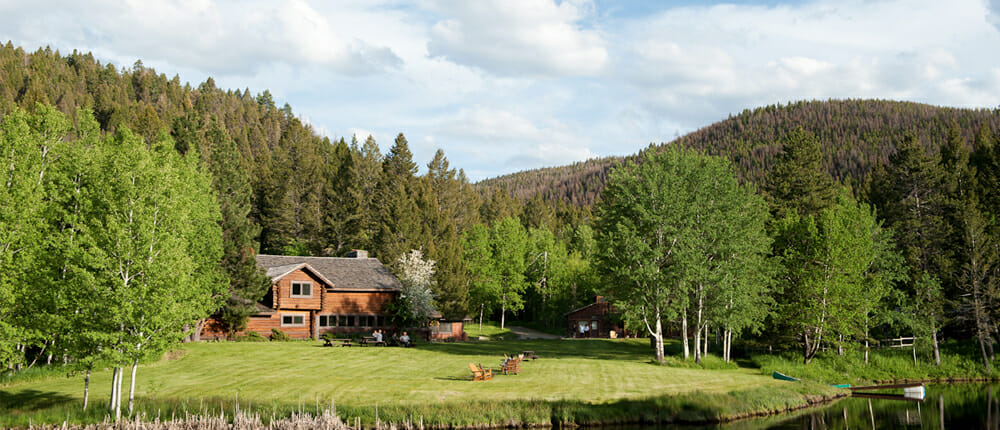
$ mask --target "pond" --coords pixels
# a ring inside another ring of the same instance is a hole
[[[689,426],[659,427],[690,430],[697,429],[743,430],[774,429],[790,430],[807,429],[813,430],[828,429],[904,429],[908,428],[973,430],[978,429],[1000,429],[1000,384],[964,383],[960,384],[935,384],[927,386],[925,400],[921,402],[906,400],[875,399],[854,397],[843,399],[826,406],[771,417],[743,420],[733,423],[709,426]]]

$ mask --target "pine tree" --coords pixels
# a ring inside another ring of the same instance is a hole
[[[309,130],[300,126],[286,128],[282,134],[279,147],[275,149],[268,183],[264,184],[263,195],[261,246],[264,252],[289,255],[311,255],[321,253],[323,248],[322,232],[323,216],[322,210],[323,190],[327,175],[326,155],[322,152],[329,147],[313,137]],[[288,121],[296,125],[299,121],[293,118]]]
[[[359,224],[351,241],[356,246],[362,249],[375,249],[374,242],[378,229],[379,205],[375,202],[377,188],[382,179],[382,167],[383,157],[375,139],[369,135],[361,148],[352,149],[353,161],[355,172],[352,188],[358,197]]]
[[[948,274],[952,271],[951,254],[947,243],[952,231],[945,216],[947,202],[945,173],[942,169],[937,157],[928,153],[912,133],[900,143],[886,170],[886,178],[875,182],[885,187],[878,192],[872,193],[886,220],[898,237],[898,247],[909,268],[914,306],[927,317],[918,322],[925,323],[933,345],[935,362],[940,365],[940,356],[937,335],[943,316],[941,312],[943,296],[937,292],[939,285],[936,274]]]
[[[478,212],[475,207],[475,200],[467,200],[468,194],[465,190],[469,184],[459,178],[455,169],[449,168],[449,163],[442,150],[438,150],[428,165],[427,174],[422,177],[424,193],[419,198],[423,228],[428,237],[427,248],[427,256],[437,262],[437,270],[435,274],[435,295],[439,310],[448,318],[463,318],[469,310],[469,286],[466,277],[466,271],[462,257],[461,232],[470,228]]]
[[[205,138],[210,154],[209,169],[212,174],[212,186],[220,206],[222,235],[224,247],[221,265],[227,275],[229,283],[228,296],[220,314],[224,329],[230,334],[243,329],[249,316],[256,311],[256,302],[261,299],[271,282],[256,265],[256,238],[260,233],[260,227],[252,222],[250,215],[252,190],[250,186],[249,169],[236,147],[235,143],[213,117]]]
[[[836,183],[823,168],[822,159],[822,152],[817,139],[813,135],[798,127],[786,135],[782,145],[782,151],[768,177],[767,188],[773,213],[776,218],[781,218],[791,211],[795,211],[804,216],[816,216],[824,209],[833,205],[836,195]]]
[[[323,190],[323,210],[324,216],[323,235],[323,255],[342,255],[353,247],[357,248],[361,246],[359,238],[363,216],[361,210],[361,201],[365,198],[355,179],[357,175],[353,154],[344,140],[340,139],[334,146],[329,163],[330,174]]]
[[[415,198],[422,194],[421,185],[415,176],[417,168],[404,135],[400,133],[382,163],[382,176],[375,193],[379,209],[378,216],[378,226],[375,243],[378,259],[395,262],[399,256],[412,249],[421,249],[423,244],[427,243],[422,236],[422,229],[419,209]]]
[[[519,217],[522,211],[518,202],[511,197],[510,193],[505,185],[501,185],[498,189],[491,190],[480,208],[480,217],[483,222],[492,223],[508,217]]]

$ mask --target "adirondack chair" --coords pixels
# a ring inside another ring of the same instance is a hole
[[[493,378],[492,369],[484,369],[481,365],[477,365],[470,362],[469,365],[470,370],[473,376],[473,381],[481,381],[490,380]]]
[[[518,356],[510,357],[502,363],[501,368],[502,373],[506,375],[512,373],[516,375],[519,373],[520,368],[520,364],[524,356],[520,355]]]

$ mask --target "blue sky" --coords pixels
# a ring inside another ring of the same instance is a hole
[[[852,0],[699,2],[695,1],[563,0],[396,1],[392,0],[288,1],[127,0],[123,1],[0,1],[0,38],[30,50],[47,45],[64,52],[90,51],[103,61],[128,66],[138,60],[160,72],[197,85],[211,75],[222,88],[249,88],[254,94],[269,88],[278,103],[289,103],[297,115],[331,138],[373,135],[385,152],[398,132],[406,135],[417,163],[424,165],[438,147],[474,181],[526,169],[567,164],[599,156],[632,154],[652,142],[664,142],[752,107],[792,101],[837,98],[874,98],[908,100],[948,106],[997,108],[1000,101],[1000,0]]]

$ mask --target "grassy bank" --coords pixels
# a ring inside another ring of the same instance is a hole
[[[971,341],[943,343],[941,350],[941,365],[935,365],[928,351],[916,350],[916,365],[912,349],[879,349],[872,352],[866,365],[862,351],[846,351],[842,357],[835,351],[823,351],[808,365],[804,364],[801,355],[793,352],[754,355],[751,359],[755,366],[759,366],[764,374],[776,371],[804,379],[831,384],[840,384],[849,383],[853,385],[906,380],[938,380],[942,381],[955,380],[974,380],[995,379],[996,375],[987,374],[975,345]]]
[[[819,396],[833,396],[840,392],[821,385],[783,383],[761,375],[757,369],[741,369],[709,359],[710,370],[675,360],[675,367],[651,364],[648,340],[595,340],[511,341],[423,344],[416,348],[328,348],[317,342],[253,343],[202,343],[185,345],[169,358],[141,366],[136,382],[139,410],[148,417],[167,417],[207,411],[230,413],[238,408],[257,412],[264,417],[285,417],[296,411],[321,410],[334,403],[337,413],[346,420],[359,418],[369,426],[377,420],[396,422],[422,419],[424,424],[438,426],[505,425],[513,421],[527,424],[722,420],[750,414],[804,406]],[[23,426],[30,422],[99,422],[103,417],[102,403],[106,401],[111,376],[108,370],[94,371],[91,388],[92,408],[85,414],[80,412],[83,385],[81,377],[35,376],[0,387],[0,426]],[[504,355],[530,349],[541,358],[523,364],[520,376],[499,375],[489,382],[469,382],[468,362],[496,368]]]

